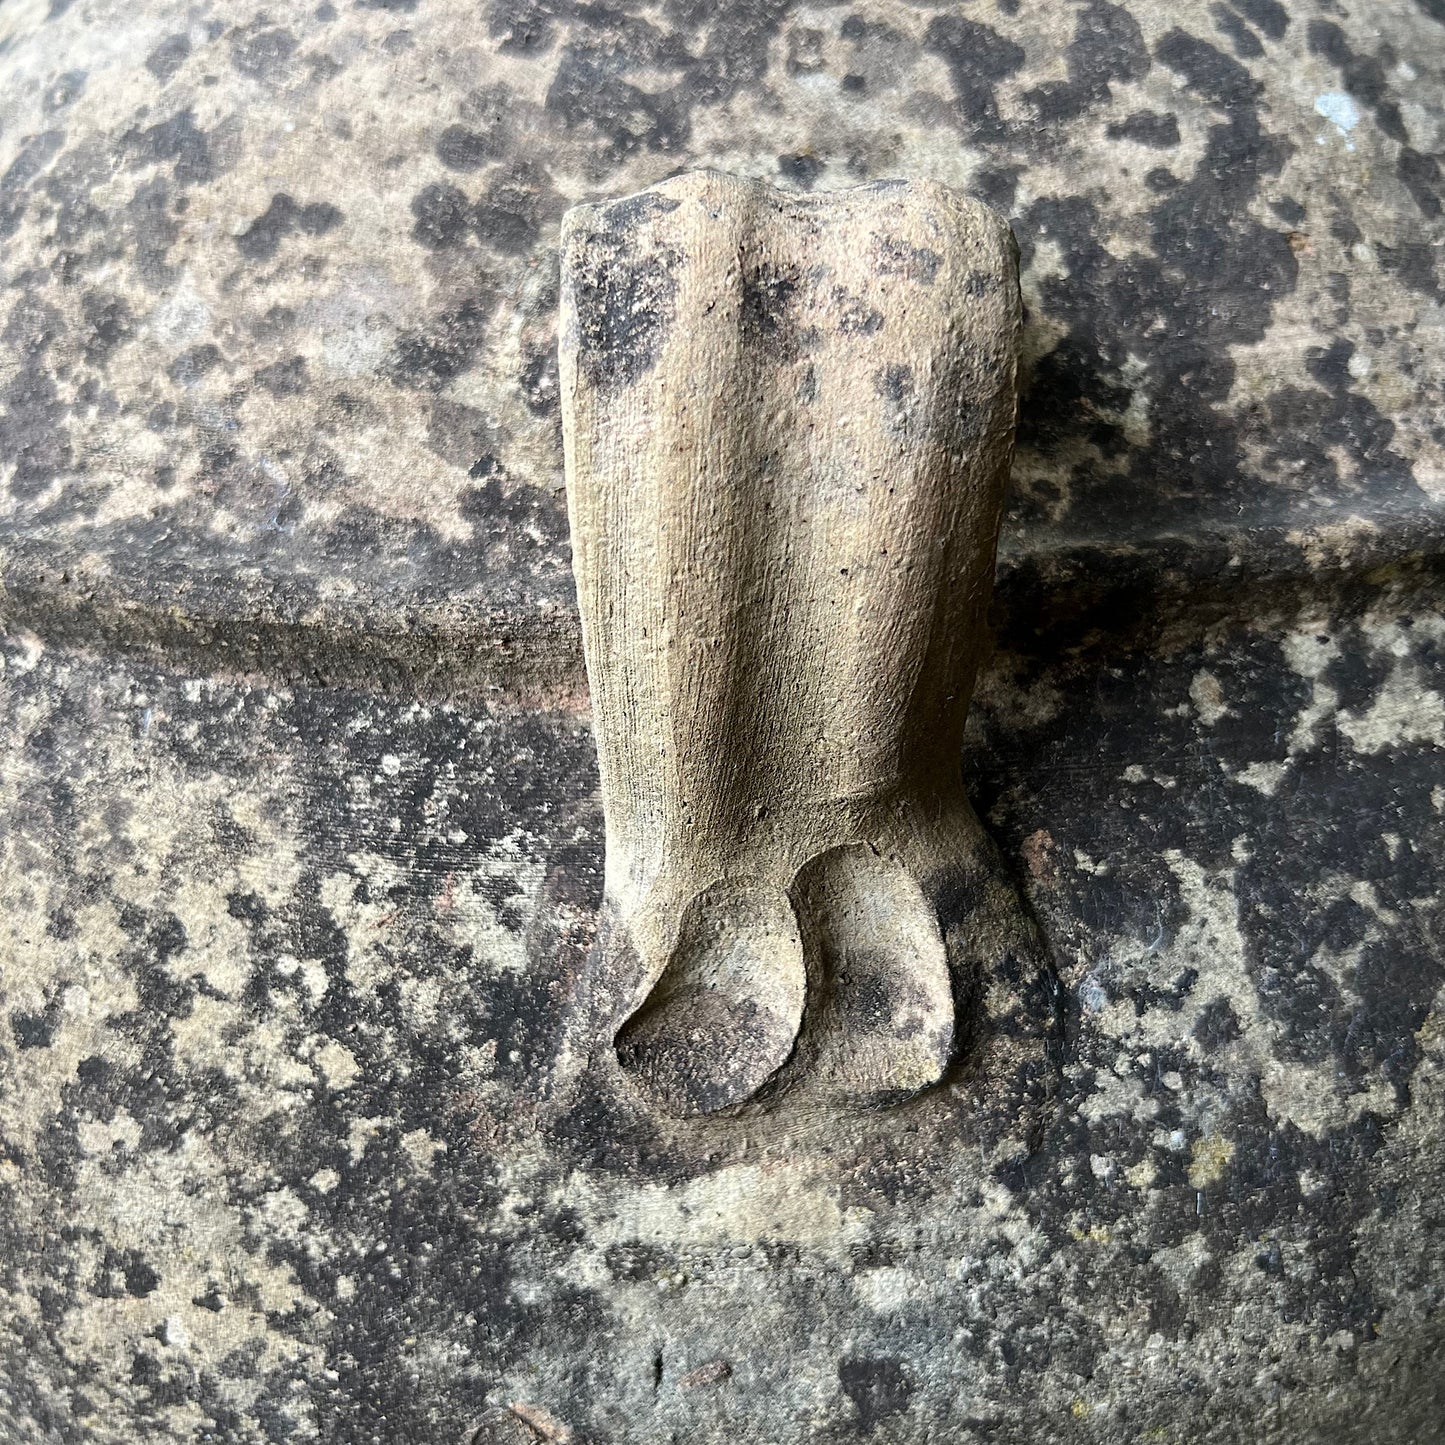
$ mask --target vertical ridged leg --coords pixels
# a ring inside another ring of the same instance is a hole
[[[573,210],[564,229],[563,401],[573,545],[607,816],[608,966],[639,974],[645,998],[618,1038],[621,1059],[667,1106],[688,1114],[745,1100],[789,1063],[808,1007],[847,1020],[847,978],[904,991],[918,1006],[864,1029],[831,1028],[827,1074],[842,1092],[887,1096],[931,1083],[945,1066],[954,1030],[938,892],[969,857],[978,830],[957,780],[958,751],[978,654],[1012,435],[1019,307],[1012,236],[993,213],[934,184],[892,184],[803,198],[716,173],[680,176],[624,201]]]

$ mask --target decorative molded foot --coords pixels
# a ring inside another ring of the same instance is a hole
[[[623,201],[574,209],[564,222],[562,375],[570,521],[606,813],[606,936],[598,966],[637,980],[636,1004],[617,1032],[617,1056],[660,1105],[681,1114],[707,1113],[782,1090],[879,1102],[907,1095],[940,1079],[956,1046],[955,1004],[976,961],[947,907],[981,857],[981,833],[958,783],[960,740],[979,653],[1013,430],[1019,307],[1016,250],[1006,224],[984,206],[931,183],[890,183],[800,198],[739,178],[708,173],[680,176]]]

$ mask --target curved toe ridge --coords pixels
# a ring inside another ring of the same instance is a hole
[[[809,968],[809,996],[802,1052],[822,1088],[867,1102],[886,1103],[937,1083],[948,1066],[954,1047],[954,1001],[946,947],[934,906],[905,865],[865,844],[848,844],[829,850],[810,861],[798,874],[791,894],[802,925]]]
[[[639,1011],[626,1022],[615,1040],[619,1060],[644,1090],[669,1111],[685,1116],[710,1113],[747,1101],[787,1062],[798,1036],[806,991],[803,946],[796,918],[786,893],[751,884],[722,882],[698,894],[685,909],[677,941],[662,976]]]

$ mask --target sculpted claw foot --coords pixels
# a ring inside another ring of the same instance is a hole
[[[892,183],[802,198],[707,172],[674,178],[626,200],[574,209],[564,222],[562,371],[569,510],[606,817],[606,941],[599,966],[637,979],[637,999],[616,1035],[618,1058],[660,1105],[679,1114],[707,1113],[780,1091],[885,1103],[936,1082],[951,1060],[978,943],[948,903],[984,867],[982,835],[957,779],[961,735],[978,658],[1013,430],[1019,306],[1014,245],[1005,223],[984,207],[932,183]]]

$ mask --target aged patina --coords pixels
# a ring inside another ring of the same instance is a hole
[[[382,0],[248,10],[212,1],[25,0],[0,7],[0,612],[6,620],[0,819],[0,1434],[8,1441],[620,1441],[1425,1442],[1441,1438],[1445,1155],[1445,689],[1441,606],[1445,17],[1438,0],[978,0],[962,5]],[[555,355],[561,213],[705,166],[804,191],[927,177],[984,199],[1013,222],[1026,307],[1019,441],[995,598],[996,650],[980,676],[963,763],[969,791],[1031,913],[1001,946],[955,1075],[902,1108],[827,1121],[670,1121],[597,1082],[588,960],[601,888],[602,823],[568,552]]]
[[[957,1055],[956,1014],[965,1015],[1019,908],[963,788],[959,759],[985,628],[1014,433],[1021,310],[1015,241],[996,211],[936,183],[891,181],[800,197],[748,178],[698,170],[602,205],[574,208],[563,222],[560,383],[571,536],[606,834],[605,883],[592,986],[625,999],[617,1055],[647,1098],[675,1114],[705,1114],[766,1096],[800,1107],[897,1102],[939,1081]],[[1001,920],[984,897],[1008,902]]]

